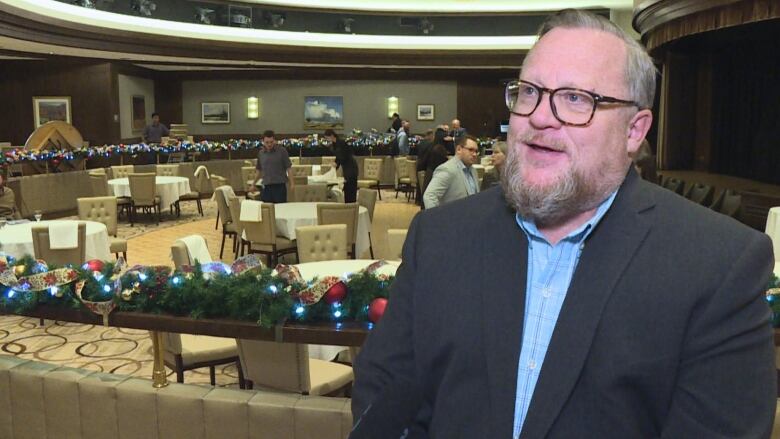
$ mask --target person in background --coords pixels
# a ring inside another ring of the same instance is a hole
[[[397,137],[398,146],[400,155],[405,156],[409,155],[410,149],[409,141],[410,131],[410,122],[406,120],[403,120],[401,128],[398,132]]]
[[[336,157],[336,169],[342,168],[342,174],[345,180],[343,190],[345,203],[356,203],[357,195],[358,166],[352,150],[343,140],[338,137],[334,130],[329,129],[324,132],[324,138],[331,142],[334,153]]]
[[[398,113],[393,113],[392,117],[391,126],[388,128],[387,132],[397,133],[401,128],[402,124],[402,121]]]
[[[506,84],[507,108],[511,112],[507,154],[499,187],[418,214],[411,223],[384,314],[371,331],[354,363],[353,420],[359,426],[373,414],[386,425],[397,418],[405,437],[562,439],[567,438],[770,438],[777,405],[777,375],[771,314],[765,294],[774,266],[770,237],[637,177],[629,156],[639,148],[651,125],[657,71],[651,58],[637,40],[600,14],[569,9],[552,15],[542,24],[538,39],[524,59],[519,78]],[[372,404],[382,403],[386,391],[399,387],[410,388],[408,400],[401,400],[413,413],[371,413]]]
[[[499,184],[500,180],[501,168],[502,168],[506,158],[507,144],[503,141],[497,141],[492,145],[491,164],[493,165],[493,169],[486,171],[483,177],[481,185],[481,192]]]
[[[632,155],[632,159],[634,167],[642,179],[658,185],[658,178],[656,164],[656,157],[653,153],[649,143],[646,138],[636,153]]]
[[[159,114],[155,112],[152,115],[152,123],[146,126],[144,130],[142,135],[144,143],[161,143],[163,137],[169,136],[169,130],[164,124],[160,123],[160,119]]]
[[[457,139],[456,155],[448,161],[435,169],[433,177],[425,190],[423,197],[425,208],[428,209],[475,194],[479,191],[479,186],[477,172],[472,166],[477,161],[478,153],[477,139],[472,136],[467,135]]]
[[[421,192],[418,194],[417,201],[420,206],[424,208],[423,198],[422,195],[425,191],[433,176],[435,169],[443,163],[447,162],[448,158],[447,152],[443,144],[446,131],[442,127],[438,127],[434,133],[432,145],[422,156],[418,156],[418,160],[416,166],[417,171],[425,171],[424,181],[418,183],[418,187]]]
[[[13,190],[5,185],[5,177],[0,173],[0,218],[5,218],[20,219],[21,217],[17,209],[15,202],[15,195]]]
[[[466,129],[461,127],[461,123],[459,119],[456,118],[451,121],[451,126],[447,126],[447,136],[444,137],[445,143],[445,147],[447,147],[449,153],[452,154],[454,150],[454,145],[456,145],[459,138],[467,134]]]
[[[434,129],[428,129],[425,134],[422,138],[417,144],[415,148],[415,152],[418,160],[425,154],[428,152],[429,148],[433,146],[434,133]]]
[[[263,179],[263,187],[261,197],[262,202],[279,203],[283,203],[287,202],[287,183],[293,188],[294,182],[290,170],[292,165],[287,150],[283,147],[277,146],[274,131],[270,130],[266,130],[262,136],[262,147],[258,155],[256,167],[257,171],[262,171]]]

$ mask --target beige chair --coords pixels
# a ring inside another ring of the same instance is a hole
[[[337,167],[336,166],[336,157],[334,156],[325,156],[321,157],[321,165],[324,166],[329,166],[333,168]],[[320,173],[325,174],[325,170]]]
[[[226,178],[215,174],[210,174],[209,180],[211,187],[213,193],[216,193],[217,188],[228,184]],[[220,212],[218,209],[217,216],[215,226],[215,231],[218,227],[220,222]]]
[[[299,262],[301,263],[334,260],[342,260],[347,258],[347,226],[344,224],[332,224],[330,225],[304,226],[296,227],[296,238]]]
[[[407,161],[408,161],[406,157],[394,157],[395,175],[396,179],[395,183],[396,189],[396,200],[400,191],[401,192],[408,193],[411,189],[411,180],[409,176],[409,169],[407,165]]]
[[[239,220],[241,208],[241,199],[234,196],[228,196],[226,200],[231,219],[236,232],[236,238],[239,242],[237,246],[234,246],[234,258],[238,259],[239,255],[243,255],[245,241],[243,237],[244,235],[244,230],[241,221]]]
[[[85,262],[86,258],[85,252],[86,246],[86,224],[82,222],[78,224],[78,244],[77,248],[71,249],[51,249],[49,238],[49,229],[48,225],[34,225],[32,228],[32,233],[34,253],[34,258],[44,260],[49,264],[61,266],[68,264],[78,267]]]
[[[363,179],[358,179],[358,188],[374,188],[377,190],[380,201],[381,199],[380,184],[382,177],[383,159],[379,158],[379,159],[368,158],[363,161],[364,166],[363,171]]]
[[[297,251],[296,242],[277,235],[276,229],[275,208],[273,203],[263,203],[261,207],[262,215],[262,220],[259,222],[249,222],[241,221],[241,226],[244,230],[248,247],[248,253],[257,253],[265,255],[267,259],[267,266],[274,267],[278,262],[279,257],[288,254],[296,254],[297,260]]]
[[[403,247],[407,233],[408,229],[388,229],[387,233],[388,243],[389,255],[388,259],[393,260],[401,260]]]
[[[322,184],[314,184],[310,185],[295,185],[293,188],[293,201],[298,202],[328,202],[327,197],[328,189],[326,185]]]
[[[108,177],[104,170],[99,170],[89,172],[89,178],[92,190],[92,194],[94,197],[113,196],[113,191],[109,188],[108,181]],[[117,201],[118,210],[125,211],[129,218],[131,199],[128,197],[115,197]]]
[[[369,189],[362,188],[358,190],[357,201],[358,205],[366,208],[368,212],[370,219],[373,225],[373,219],[377,198],[377,192]],[[369,245],[370,255],[372,259],[374,258],[372,241],[371,238],[371,234],[369,231]]]
[[[335,167],[336,166],[326,165],[324,164],[320,166],[320,174],[323,175],[330,171],[331,169]]]
[[[352,367],[341,364],[317,359],[309,358],[308,346],[304,344],[280,343],[265,341],[238,339],[237,343],[239,356],[247,387],[299,393],[307,395],[337,395],[349,388],[353,379]]]
[[[112,179],[123,178],[127,178],[130,174],[135,172],[134,165],[125,165],[121,166],[111,166]]]
[[[132,173],[128,175],[131,196],[130,217],[131,226],[133,226],[135,213],[139,207],[143,211],[150,214],[157,213],[157,224],[159,224],[161,217],[160,197],[156,193],[156,175],[153,173]]]
[[[417,165],[416,161],[411,160],[407,160],[406,163],[407,169],[407,173],[410,179],[410,189],[407,195],[407,202],[416,199],[418,186],[419,185],[418,174],[416,171],[416,167]],[[423,173],[424,176],[424,170]]]
[[[110,252],[115,254],[118,260],[120,252],[127,261],[127,240],[123,239],[117,237],[117,201],[116,197],[110,196],[102,197],[77,198],[78,212],[78,216],[80,220],[100,222],[106,226],[110,241],[109,246]]]
[[[253,182],[257,181],[257,171],[255,167],[249,166],[245,166],[241,168],[241,179],[244,186],[245,193],[247,198],[252,199],[259,199],[259,193]]]
[[[293,176],[293,181],[296,187],[297,186],[308,185],[308,177],[304,175],[302,176]]]
[[[158,164],[155,169],[156,175],[161,176],[177,176],[179,175],[178,171],[180,167],[176,164]]]
[[[290,170],[292,176],[297,177],[304,177],[313,175],[313,165],[292,165]]]
[[[299,165],[300,163],[300,157],[290,157],[291,164],[294,165]]]
[[[318,225],[338,224],[345,224],[347,227],[347,247],[350,251],[351,258],[357,259],[355,243],[356,243],[359,208],[358,203],[348,203],[344,204],[334,203],[322,203],[317,205],[317,221]]]
[[[218,214],[217,221],[221,218],[222,228],[222,237],[220,249],[220,259],[224,258],[223,257],[225,241],[226,237],[233,237],[233,244],[232,248],[234,252],[236,252],[238,241],[237,229],[234,223],[233,223],[228,204],[224,194],[221,190],[215,190],[214,194],[217,206]]]

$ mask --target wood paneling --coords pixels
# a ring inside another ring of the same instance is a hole
[[[504,101],[504,89],[506,81],[517,76],[517,71],[503,77],[497,75],[479,80],[466,80],[458,81],[457,94],[457,104],[458,112],[457,116],[461,121],[462,126],[466,128],[469,134],[479,137],[495,137],[499,135],[499,125],[501,121],[509,118],[509,114]],[[443,115],[438,117],[443,120]]]
[[[156,76],[154,84],[155,103],[156,109],[152,111],[159,113],[162,123],[170,128],[170,124],[179,124],[183,123],[183,93],[182,80],[172,75]]]
[[[80,63],[41,61],[0,61],[0,96],[3,96],[3,105],[0,105],[0,141],[9,141],[16,145],[22,145],[34,129],[34,122],[32,100],[33,96],[70,96],[72,123],[91,144],[102,144],[119,139],[119,123],[113,119],[114,114],[118,114],[118,106],[115,85],[112,85],[112,75],[110,63]]]

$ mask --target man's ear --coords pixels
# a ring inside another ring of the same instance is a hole
[[[643,109],[638,112],[630,119],[627,130],[627,153],[630,155],[634,155],[641,145],[642,142],[645,138],[652,124],[653,117],[652,112],[648,109]]]

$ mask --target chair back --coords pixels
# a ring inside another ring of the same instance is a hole
[[[228,185],[227,178],[215,174],[211,174],[210,179],[212,187],[212,191],[217,192],[216,189],[221,186]]]
[[[139,206],[151,206],[155,205],[156,189],[156,174],[152,173],[131,173],[128,175],[131,197],[134,205]]]
[[[416,161],[407,159],[405,164],[407,169],[407,174],[410,179],[410,183],[412,187],[416,187],[418,183],[418,178],[416,170],[416,165],[417,165]]]
[[[130,173],[134,173],[134,165],[123,165],[121,166],[111,166],[112,178],[116,179],[117,178],[127,178]]]
[[[223,191],[218,189],[214,189],[214,195],[216,202],[219,215],[223,228],[224,229],[226,225],[232,222],[232,218],[227,201],[226,197]]]
[[[668,178],[664,184],[663,187],[676,193],[683,196],[684,186],[685,182],[676,178]]]
[[[337,203],[322,203],[317,205],[317,225],[340,224],[345,224],[347,227],[347,244],[349,248],[356,243],[359,206],[357,203],[347,203],[343,204]]]
[[[156,168],[156,175],[161,176],[178,176],[179,174],[178,169],[179,171],[179,166],[176,164],[157,164],[155,170]]]
[[[244,190],[248,193],[252,189],[253,183],[250,183],[250,181],[253,182],[256,180],[257,176],[256,168],[249,166],[241,167],[241,179],[244,186]]]
[[[202,195],[212,193],[214,188],[212,187],[211,182],[209,178],[206,174],[206,172],[201,172],[194,176],[194,190]]]
[[[80,220],[89,221],[93,221],[102,223],[106,226],[109,236],[117,236],[117,199],[113,196],[103,196],[99,197],[77,198],[78,216]]]
[[[402,256],[402,251],[405,240],[407,233],[408,229],[388,229],[387,233],[388,241],[389,255],[388,259],[395,260],[400,260]]]
[[[383,159],[368,158],[364,160],[364,171],[363,175],[365,179],[371,180],[375,180],[380,181],[382,176],[382,167]]]
[[[347,259],[348,250],[347,241],[347,226],[344,224],[329,224],[331,225],[302,226],[296,228],[296,239],[298,254],[298,259],[300,263],[321,261],[338,260]]]
[[[299,165],[300,163],[300,157],[289,157],[290,160],[292,165]]]
[[[89,175],[90,184],[92,189],[92,195],[95,197],[99,197],[108,196],[112,193],[109,188],[108,181],[108,177],[105,172],[101,173],[96,173],[90,172]]]
[[[177,240],[172,244],[171,249],[171,255],[176,269],[179,270],[186,266],[192,265],[192,261],[190,259],[188,250],[186,246],[183,242]]]
[[[406,165],[406,161],[407,161],[406,157],[395,157],[394,160],[395,169],[396,177],[396,184],[399,184],[401,178],[408,178],[408,168]]]
[[[241,204],[242,200],[238,197],[232,196],[228,196],[226,200],[231,219],[235,219],[233,223],[239,238],[243,235],[243,231],[242,222],[238,219],[240,218]]]
[[[713,186],[706,185],[699,183],[694,183],[690,188],[686,194],[686,198],[688,198],[692,201],[698,204],[703,205],[709,205],[712,201],[714,190]]]
[[[368,212],[370,220],[373,222],[373,217],[376,203],[377,199],[377,193],[376,191],[364,188],[359,188],[357,196],[357,201],[358,205],[366,208]]]
[[[321,163],[324,167],[326,165],[335,168],[336,166],[336,157],[334,156],[324,156],[322,157],[321,158]],[[325,171],[321,172],[324,174]]]
[[[720,208],[719,207],[718,212],[736,219],[739,218],[742,205],[742,196],[738,194],[734,193],[735,194],[724,193]]]
[[[296,184],[293,188],[293,200],[296,202],[327,202],[327,186],[323,184],[301,185]]]
[[[308,346],[304,344],[282,343],[267,341],[236,339],[242,369],[245,379],[250,379],[256,387],[267,388],[298,393],[308,393],[311,389],[311,380],[310,376]]]
[[[77,248],[71,249],[51,249],[49,237],[49,227],[46,225],[34,225],[32,228],[32,233],[34,253],[34,258],[43,260],[50,264],[62,266],[69,264],[75,266],[79,266],[85,262],[86,236],[86,224],[82,222],[78,224],[78,244]]]
[[[255,244],[262,245],[272,245],[276,243],[276,231],[275,208],[273,203],[263,203],[261,207],[262,214],[262,220],[259,222],[241,222],[241,226],[248,241]]]
[[[313,165],[300,165],[296,164],[291,166],[291,175],[297,177],[305,176],[309,176],[313,175]]]
[[[308,185],[308,177],[304,175],[300,176],[293,176],[293,181],[295,185],[295,186],[299,186]]]
[[[324,165],[320,165],[320,174],[323,175],[330,171],[334,166],[323,164]]]

